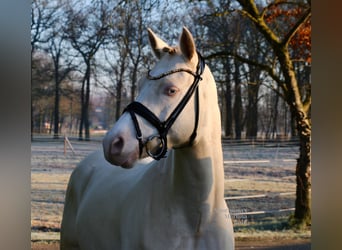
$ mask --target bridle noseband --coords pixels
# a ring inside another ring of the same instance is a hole
[[[202,75],[205,67],[205,63],[202,57],[198,51],[198,63],[196,69],[196,73],[188,69],[182,68],[172,70],[154,77],[150,75],[150,72],[148,72],[147,79],[152,80],[157,80],[169,75],[179,72],[186,72],[194,76],[194,81],[180,102],[173,111],[167,119],[163,122],[145,106],[139,102],[135,101],[131,103],[125,108],[123,112],[129,112],[131,116],[134,126],[136,130],[136,137],[139,142],[139,152],[141,157],[142,151],[145,145],[147,154],[156,160],[161,160],[159,159],[164,158],[167,152],[167,134],[169,130],[188,102],[196,90],[196,98],[195,102],[196,108],[195,126],[189,140],[189,145],[191,146],[196,138],[197,132],[198,123],[199,115],[199,100],[198,85],[200,80],[202,80],[201,74]],[[142,134],[136,115],[137,114],[142,117],[146,120],[157,129],[159,135],[150,136],[144,144]],[[157,149],[154,153],[149,150],[147,145],[152,141],[156,141],[158,145],[157,144]]]

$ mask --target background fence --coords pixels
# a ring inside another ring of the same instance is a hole
[[[294,211],[295,191],[295,168],[298,149],[298,140],[230,140],[223,138],[223,144],[225,183],[225,199],[228,204],[233,221],[237,225],[244,225],[248,226],[255,222],[262,222],[266,220],[276,220],[287,217]],[[58,139],[53,139],[49,136],[34,135],[32,139],[32,211],[34,223],[34,228],[53,228],[58,231],[59,221],[61,217],[66,186],[69,177],[76,164],[85,156],[91,152],[102,147],[102,136],[94,137],[89,141],[79,141],[77,137],[66,137],[62,136]]]

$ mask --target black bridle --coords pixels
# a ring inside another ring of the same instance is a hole
[[[143,148],[145,145],[147,154],[156,160],[161,160],[159,159],[164,158],[167,152],[167,135],[169,130],[188,102],[196,90],[196,101],[195,99],[196,111],[195,124],[194,129],[189,139],[189,145],[191,146],[196,138],[197,132],[198,123],[199,115],[199,100],[198,85],[205,67],[205,63],[202,57],[198,51],[198,63],[196,68],[196,72],[190,71],[192,70],[181,68],[172,70],[157,76],[151,76],[149,71],[147,77],[150,80],[157,80],[174,73],[181,72],[186,72],[194,76],[194,81],[180,102],[173,111],[167,119],[163,122],[145,106],[139,102],[135,101],[131,103],[125,108],[123,112],[129,112],[136,130],[136,137],[139,142],[139,152],[141,157]],[[155,127],[160,135],[155,135],[148,137],[144,144],[141,130],[137,119],[136,114],[142,117]],[[148,144],[153,142],[157,142],[157,149],[152,149],[156,152],[152,152],[148,148]]]

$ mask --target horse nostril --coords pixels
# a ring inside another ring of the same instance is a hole
[[[111,154],[116,155],[120,154],[122,152],[124,144],[124,141],[122,137],[118,137],[114,139],[111,145],[110,152]]]

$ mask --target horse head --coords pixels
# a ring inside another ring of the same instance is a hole
[[[153,52],[158,60],[154,67],[139,81],[140,90],[135,102],[128,105],[120,118],[106,135],[103,140],[103,147],[106,160],[113,164],[128,168],[132,167],[139,158],[143,158],[150,156],[157,160],[165,157],[168,149],[173,148],[181,148],[191,145],[196,142],[198,122],[199,118],[199,100],[198,85],[203,84],[203,74],[205,66],[203,59],[200,54],[196,51],[196,47],[192,36],[188,29],[184,27],[179,40],[179,46],[175,47],[170,46],[148,29],[149,41]]]

